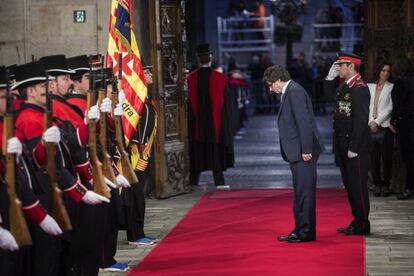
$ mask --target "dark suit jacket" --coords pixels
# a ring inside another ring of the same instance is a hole
[[[286,90],[282,97],[282,101],[278,118],[278,124],[280,140],[280,145],[283,159],[288,162],[294,162],[302,160],[302,154],[311,153],[315,156],[325,149],[315,122],[311,100],[304,88],[292,80],[288,85]]]

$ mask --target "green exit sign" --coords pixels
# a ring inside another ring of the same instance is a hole
[[[75,10],[74,13],[74,23],[85,23],[86,21],[86,11],[84,10]]]

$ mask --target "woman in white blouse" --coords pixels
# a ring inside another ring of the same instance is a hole
[[[389,187],[392,174],[392,152],[395,129],[390,125],[391,113],[393,107],[391,97],[391,91],[394,85],[388,81],[391,73],[391,64],[384,61],[382,61],[377,63],[377,69],[375,73],[376,81],[368,84],[371,96],[370,105],[369,124],[373,145],[371,156],[371,172],[373,177],[373,181],[376,188],[374,194],[376,196],[389,196]]]

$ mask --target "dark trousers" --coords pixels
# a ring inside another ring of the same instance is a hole
[[[293,209],[295,221],[295,228],[293,232],[300,235],[310,237],[316,237],[316,197],[315,199],[317,174],[316,169],[316,163],[319,156],[315,156],[309,161],[290,162],[290,166],[292,174],[292,179],[294,191],[294,196]]]
[[[212,169],[215,186],[225,185],[225,180],[223,172],[221,169]],[[198,185],[201,172],[196,172],[194,173],[190,173],[190,185],[194,185],[194,186]]]
[[[407,122],[403,122],[398,128],[401,152],[402,159],[406,166],[406,182],[405,189],[414,190],[414,127]]]
[[[388,128],[384,128],[385,134],[383,141],[373,141],[373,148],[371,154],[371,170],[373,178],[374,185],[379,187],[383,186],[385,187],[389,187],[392,174],[392,159],[394,139],[394,135]]]
[[[360,229],[365,229],[370,227],[368,218],[369,214],[369,199],[367,183],[369,164],[369,154],[364,153],[360,153],[357,157],[350,159],[345,155],[339,155],[336,159],[340,169],[343,183],[347,191],[349,203],[351,207],[354,219],[351,225]]]
[[[145,193],[144,191],[145,183],[148,178],[149,174],[148,169],[144,172],[140,171],[136,171],[139,183],[131,186],[130,191],[130,197],[129,199],[130,205],[128,209],[128,218],[127,237],[128,241],[132,242],[144,237],[145,237],[144,229],[145,209],[146,208],[145,201]]]

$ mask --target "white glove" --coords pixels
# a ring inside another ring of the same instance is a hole
[[[60,131],[58,127],[56,126],[52,126],[45,131],[43,135],[43,140],[46,142],[55,143],[59,143],[61,139]]]
[[[41,221],[39,225],[44,232],[48,234],[56,236],[63,233],[61,229],[58,225],[56,221],[51,216],[47,214],[45,218]]]
[[[98,106],[99,105],[95,105],[91,107],[87,113],[87,116],[89,120],[99,120],[100,116],[100,112]]]
[[[120,103],[118,103],[114,109],[114,116],[121,116],[123,115],[123,111],[122,104]]]
[[[121,90],[118,95],[118,102],[122,105],[124,103],[125,99],[126,98],[123,90]]]
[[[106,113],[108,113],[112,111],[112,101],[107,97],[103,99],[101,104],[100,107],[100,111]]]
[[[11,154],[15,154],[19,156],[22,154],[22,145],[17,137],[13,137],[9,139],[8,138],[7,145],[7,153]]]
[[[105,202],[109,203],[110,201],[109,199],[100,195],[99,195],[92,191],[87,191],[84,196],[83,195],[82,201],[87,204],[92,205],[101,204],[99,203]]]
[[[6,250],[15,251],[19,249],[18,245],[15,239],[9,231],[0,227],[0,248],[4,250]]]
[[[347,154],[349,159],[350,159],[354,158],[358,156],[358,154],[349,150],[348,149],[348,153]]]
[[[110,186],[108,187],[115,189],[113,188],[117,188],[117,185],[108,179],[109,178],[104,177],[105,182],[107,186]]]
[[[131,187],[130,183],[128,181],[123,175],[119,174],[120,175],[116,176],[116,181],[118,185],[119,186],[123,188],[127,188]]]
[[[334,62],[330,67],[329,72],[325,79],[328,80],[333,80],[337,77],[339,76],[339,72],[337,68],[337,66]]]

